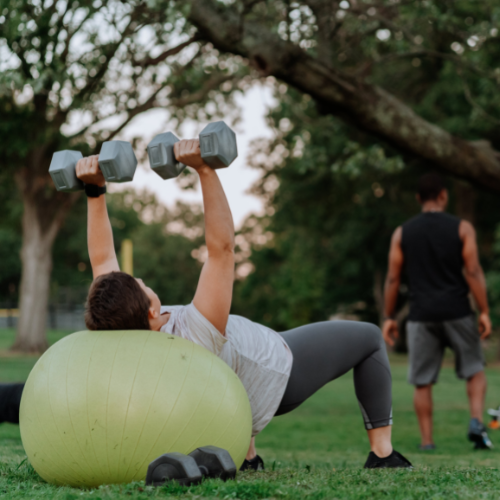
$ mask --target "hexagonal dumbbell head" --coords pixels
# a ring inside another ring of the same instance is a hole
[[[58,191],[71,192],[84,189],[84,185],[76,176],[76,164],[83,156],[79,151],[66,150],[55,152],[50,163],[49,172]]]
[[[204,128],[199,136],[201,156],[204,160],[211,168],[215,169],[228,167],[238,155],[236,140],[236,136],[233,130],[226,125],[224,121],[212,122]]]
[[[135,171],[138,163],[131,144],[126,141],[108,141],[103,143],[98,161],[100,168],[107,182],[116,182],[118,183],[130,181],[134,178]]]
[[[194,458],[177,452],[162,455],[149,464],[146,477],[146,485],[161,486],[167,481],[174,480],[183,486],[187,486],[200,483],[202,479],[202,474]]]
[[[236,477],[236,466],[231,456],[227,450],[213,446],[199,447],[188,455],[194,458],[203,475],[210,478],[220,478],[225,481]]]
[[[148,144],[147,148],[151,169],[164,179],[169,179],[177,177],[184,169],[186,166],[176,161],[173,149],[175,143],[180,140],[171,132],[167,132],[155,136],[152,141]]]

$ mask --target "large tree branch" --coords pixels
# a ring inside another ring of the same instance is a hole
[[[191,7],[189,19],[199,30],[201,36],[221,51],[240,55],[247,58],[264,74],[271,75],[312,96],[321,106],[323,110],[340,117],[358,128],[374,134],[400,150],[425,160],[437,167],[489,189],[500,191],[500,154],[486,141],[469,141],[456,137],[419,116],[407,105],[383,89],[334,70],[310,56],[295,44],[282,40],[262,24],[246,20],[242,26],[235,9],[227,8],[212,0],[189,0]]]

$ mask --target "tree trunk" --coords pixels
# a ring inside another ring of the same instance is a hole
[[[45,228],[40,216],[44,210],[44,206],[38,206],[34,198],[25,193],[23,197],[24,209],[22,220],[23,241],[21,250],[22,272],[20,291],[20,315],[18,320],[16,340],[10,350],[28,353],[40,353],[46,350],[48,346],[46,335],[47,307],[49,294],[49,289],[52,266],[52,247],[62,221],[62,217],[57,217]]]

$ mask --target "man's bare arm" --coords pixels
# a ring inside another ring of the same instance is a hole
[[[462,220],[459,227],[459,235],[463,244],[462,251],[462,255],[464,263],[464,275],[468,284],[480,313],[479,322],[479,326],[481,334],[481,338],[485,338],[491,334],[491,322],[489,316],[489,309],[485,276],[479,261],[476,239],[476,234],[473,226],[468,221]]]
[[[216,171],[207,166],[201,158],[198,139],[189,141],[181,141],[175,144],[174,149],[176,158],[181,162],[195,169],[199,175],[202,189],[205,219],[205,237],[208,253],[208,257],[203,267],[193,302],[197,309],[224,335],[231,307],[234,277],[234,225],[229,205]]]
[[[401,278],[401,273],[404,259],[401,246],[402,234],[402,228],[398,227],[393,234],[391,241],[391,245],[389,253],[388,264],[388,271],[385,282],[384,295],[385,317],[392,317],[395,311],[399,290]]]
[[[97,198],[88,197],[88,250],[94,279],[100,275],[120,270],[114,247],[113,235],[106,204],[105,195],[102,195]],[[98,163],[98,156],[93,156],[80,160],[77,164],[76,169],[77,177],[87,184],[93,184],[101,186],[105,186],[105,180],[100,170]]]
[[[389,253],[388,264],[388,271],[385,282],[384,295],[384,309],[386,319],[383,326],[383,335],[386,342],[390,345],[394,344],[394,338],[398,338],[397,322],[392,318],[395,312],[401,279],[401,275],[404,259],[403,252],[401,247],[402,235],[402,227],[398,227],[393,234]]]

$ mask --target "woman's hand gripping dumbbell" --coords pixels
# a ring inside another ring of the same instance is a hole
[[[222,121],[218,121],[208,125],[201,131],[198,141],[202,159],[204,163],[213,169],[216,169],[228,167],[238,155],[236,140],[236,136],[233,130]],[[172,132],[166,132],[158,135],[151,141],[147,147],[151,168],[164,179],[169,179],[177,177],[183,170],[186,166],[177,160],[177,151],[174,150],[174,145],[180,141]]]
[[[89,157],[83,158],[78,161],[76,165],[76,175],[79,180],[85,184],[94,185],[101,187],[105,186],[106,180],[101,170],[99,165],[98,156],[94,155]]]
[[[98,165],[103,176],[107,182],[124,182],[131,181],[134,176],[137,164],[137,160],[131,144],[125,141],[108,141],[103,143],[98,159]],[[50,166],[49,172],[58,191],[69,192],[81,190],[85,189],[84,182],[76,176],[76,163],[84,157],[79,151],[65,150],[54,153]]]

